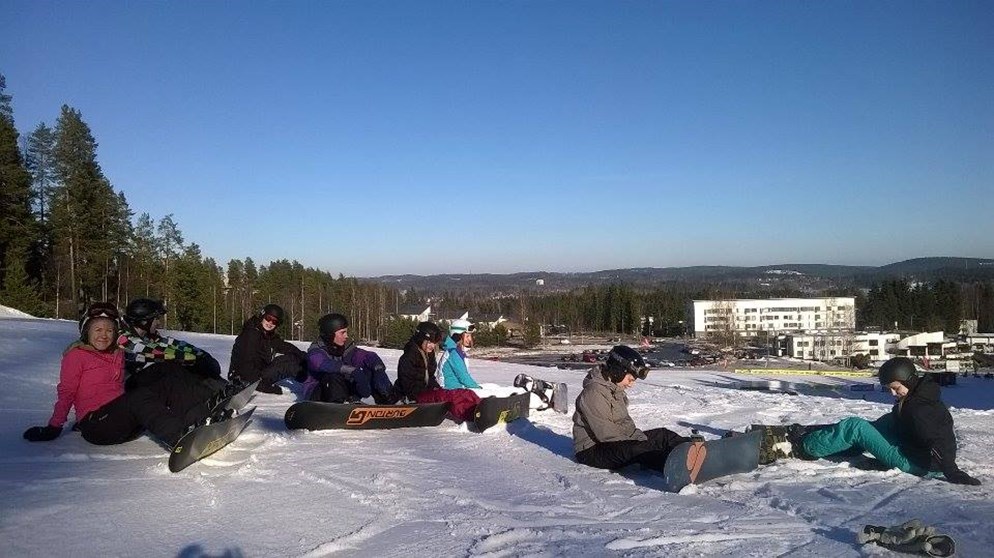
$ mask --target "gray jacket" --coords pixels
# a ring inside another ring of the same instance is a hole
[[[646,435],[636,427],[628,412],[628,400],[623,388],[603,378],[600,364],[591,370],[583,382],[583,389],[576,401],[576,408],[573,418],[574,453],[578,453],[601,443],[629,440],[642,441],[647,439]]]

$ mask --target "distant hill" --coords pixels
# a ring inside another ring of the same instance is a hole
[[[908,260],[877,267],[818,264],[785,264],[750,267],[722,266],[700,266],[657,268],[633,268],[571,273],[541,271],[501,274],[388,275],[368,279],[403,289],[412,289],[425,294],[447,292],[491,292],[498,295],[525,291],[542,292],[568,290],[585,286],[618,283],[648,287],[675,282],[789,289],[805,292],[814,292],[835,287],[855,286],[864,287],[886,279],[899,278],[926,280],[945,278],[956,280],[994,280],[994,259],[947,257],[926,257]]]

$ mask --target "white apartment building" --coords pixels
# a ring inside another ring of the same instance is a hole
[[[891,358],[896,351],[897,345],[901,338],[900,333],[877,333],[858,333],[853,338],[851,351],[851,355],[864,354],[869,356],[872,362],[881,362]]]
[[[720,300],[693,300],[690,309],[690,329],[697,338],[733,334],[742,337],[754,337],[759,335],[774,336],[787,333],[852,332],[855,327],[855,299],[851,297],[827,297],[819,298],[736,299]]]

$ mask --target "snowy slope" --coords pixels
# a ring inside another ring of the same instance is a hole
[[[994,433],[994,380],[967,378],[944,392],[957,423],[962,467],[982,479],[984,487],[963,487],[889,471],[860,470],[843,463],[788,461],[671,494],[660,491],[656,474],[632,469],[618,474],[580,466],[572,460],[571,416],[533,411],[530,422],[520,421],[479,434],[447,421],[437,428],[378,431],[288,432],[282,416],[297,395],[258,395],[256,417],[236,443],[178,474],[168,473],[165,450],[147,437],[122,446],[94,447],[70,431],[54,442],[30,444],[20,438],[26,426],[46,423],[53,406],[61,349],[75,337],[75,322],[6,318],[0,320],[0,532],[4,556],[328,556],[332,555],[423,556],[783,556],[837,556],[890,555],[882,549],[856,547],[853,534],[866,522],[892,524],[917,516],[958,538],[961,556],[988,556],[994,544]],[[708,437],[755,422],[825,422],[853,414],[873,418],[890,410],[887,394],[821,390],[796,396],[725,388],[735,379],[759,380],[727,373],[671,370],[654,372],[630,391],[633,418],[643,427],[669,426],[683,433],[696,426]],[[488,387],[508,386],[521,370],[546,379],[567,381],[574,398],[581,386],[582,373],[473,359],[472,373]],[[220,335],[178,334],[183,338],[214,353],[226,369],[233,337]],[[398,351],[382,350],[388,369],[395,369]],[[847,385],[853,381],[796,377],[793,382],[817,381]]]

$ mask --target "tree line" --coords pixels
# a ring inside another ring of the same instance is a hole
[[[349,316],[354,337],[376,338],[389,310],[397,304],[398,292],[384,286],[305,267],[296,261],[279,260],[258,267],[251,258],[233,259],[223,268],[194,242],[187,242],[172,213],[157,220],[147,213],[134,215],[122,190],[117,192],[105,175],[97,159],[97,142],[79,110],[64,104],[53,127],[43,122],[21,141],[15,125],[12,98],[6,92],[6,79],[0,74],[0,299],[4,304],[37,316],[76,319],[88,303],[102,299],[122,306],[135,297],[163,299],[168,309],[164,327],[191,331],[237,333],[244,319],[266,303],[278,303],[287,310],[287,319],[280,327],[285,336],[296,339],[314,338],[318,316],[334,310]]]
[[[75,319],[88,303],[102,299],[122,305],[136,297],[161,298],[167,305],[166,327],[199,332],[238,333],[243,320],[267,303],[278,303],[288,311],[280,332],[290,339],[314,339],[318,317],[333,310],[349,317],[352,337],[402,344],[414,325],[391,320],[392,312],[402,304],[427,302],[427,293],[401,292],[387,285],[343,277],[284,259],[258,266],[250,257],[230,260],[224,267],[203,253],[197,244],[186,240],[172,213],[155,220],[149,213],[133,214],[123,191],[116,191],[97,161],[97,143],[79,111],[64,104],[53,127],[41,122],[22,141],[14,124],[13,103],[0,74],[0,302],[38,316]],[[553,324],[574,332],[599,332],[634,335],[674,336],[686,333],[688,304],[695,299],[791,297],[812,296],[789,289],[765,289],[734,282],[708,284],[690,281],[672,281],[653,288],[623,284],[599,285],[552,293],[530,291],[499,297],[486,293],[444,292],[432,297],[436,310],[470,311],[472,316],[499,314],[523,324],[524,336],[533,343],[540,333],[539,325]],[[922,283],[887,279],[864,292],[853,287],[825,293],[821,296],[854,296],[857,300],[857,327],[958,331],[960,319],[977,319],[980,331],[994,331],[994,282],[940,280]],[[507,330],[480,332],[480,344],[498,344],[507,340]]]

